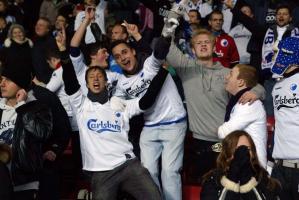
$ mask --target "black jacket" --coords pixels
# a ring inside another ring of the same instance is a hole
[[[72,131],[70,122],[67,114],[59,99],[56,94],[45,88],[40,86],[35,85],[34,84],[32,88],[34,97],[42,103],[48,106],[51,110],[51,111],[53,118],[53,127],[52,132],[53,132],[51,136],[47,141],[44,146],[43,152],[49,151],[50,150],[52,151],[58,156],[62,155],[63,152],[67,146],[70,138],[70,135]]]
[[[38,173],[42,166],[43,159],[42,158],[42,147],[44,142],[51,136],[52,130],[52,115],[48,107],[44,105],[39,103],[39,101],[32,101],[21,106],[16,109],[17,115],[16,121],[14,129],[14,134],[12,142],[12,156],[11,169],[12,179],[15,186],[38,180]]]
[[[224,184],[220,182],[222,181],[221,180],[224,176],[223,172],[222,172],[218,170],[214,170],[203,184],[200,199],[203,200],[220,200],[218,199],[225,200],[259,200],[258,196],[259,196],[264,200],[279,200],[278,195],[280,191],[280,188],[277,184],[277,188],[276,188],[272,191],[270,191],[267,187],[269,179],[266,174],[264,176],[261,181],[259,181],[255,187],[251,186],[250,185],[250,180],[249,182],[245,184],[252,188],[249,192],[245,193],[238,193],[228,189],[222,185]]]

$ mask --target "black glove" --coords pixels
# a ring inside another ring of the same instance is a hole
[[[171,42],[171,38],[160,37],[155,44],[154,50],[154,54],[155,58],[162,60],[165,59],[169,51],[169,49]]]
[[[240,146],[240,147],[245,150],[241,150],[244,151],[244,155],[242,157],[241,164],[240,162],[241,167],[240,180],[240,185],[244,185],[245,184],[254,176],[254,172],[250,161],[250,153],[248,147],[244,146]]]
[[[240,180],[241,176],[241,171],[243,167],[249,163],[250,166],[250,157],[249,153],[248,148],[247,146],[242,145],[235,150],[234,157],[232,160],[228,171],[227,178],[237,183]],[[248,154],[249,156],[246,155]]]

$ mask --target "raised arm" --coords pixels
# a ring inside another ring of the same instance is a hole
[[[92,9],[88,9],[88,6],[85,11],[85,17],[83,21],[81,23],[79,27],[76,31],[71,41],[70,46],[73,47],[79,47],[82,39],[83,38],[88,25],[93,21],[94,21],[95,17],[95,11]]]
[[[62,76],[64,82],[66,94],[71,95],[75,93],[80,89],[80,85],[77,79],[75,71],[72,63],[66,50],[66,35],[64,27],[61,32],[56,36],[56,43],[59,49],[60,53],[61,62],[63,71]]]
[[[153,79],[149,87],[144,95],[139,101],[139,106],[141,110],[145,110],[150,108],[155,102],[155,100],[164,84],[164,82],[168,74],[168,71],[162,67],[161,66],[157,74]]]
[[[255,19],[248,16],[241,12],[241,8],[244,4],[243,0],[237,0],[235,5],[233,4],[233,0],[226,0],[224,2],[227,7],[230,8],[232,13],[233,13],[233,17],[237,22],[241,23],[253,34],[257,37],[261,39],[263,39],[265,34],[267,30],[267,27],[259,25],[257,21]]]

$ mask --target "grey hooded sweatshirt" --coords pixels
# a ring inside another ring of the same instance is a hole
[[[215,142],[220,141],[217,134],[218,127],[223,124],[227,105],[229,98],[229,94],[225,90],[225,77],[230,71],[230,69],[224,67],[218,62],[214,63],[212,67],[207,67],[201,64],[199,60],[195,59],[189,59],[177,48],[172,41],[169,52],[166,59],[169,64],[175,68],[182,81],[186,100],[189,124],[191,130],[194,138],[202,140]],[[263,87],[258,85],[251,90],[260,98],[263,99],[265,95],[265,91]]]

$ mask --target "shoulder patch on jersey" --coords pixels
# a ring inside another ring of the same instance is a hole
[[[226,39],[222,39],[220,43],[222,45],[220,46],[227,47],[228,45],[228,40]]]

